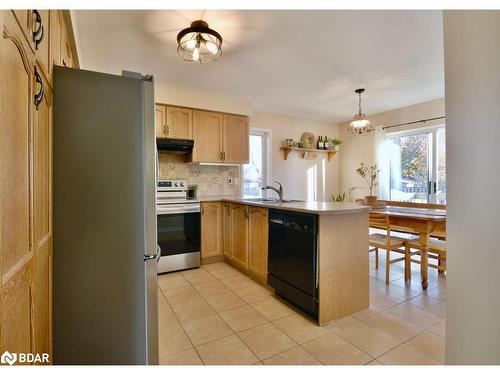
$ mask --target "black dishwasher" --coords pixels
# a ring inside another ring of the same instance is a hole
[[[268,284],[273,287],[278,295],[313,316],[317,317],[317,244],[318,220],[317,215],[306,214],[274,209],[269,209],[269,218],[268,271]]]

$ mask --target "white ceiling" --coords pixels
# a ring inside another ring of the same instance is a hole
[[[359,87],[366,87],[363,108],[368,115],[444,96],[442,13],[438,11],[191,11],[74,11],[78,34],[82,68],[120,74],[122,69],[154,74],[156,79],[164,83],[250,101],[256,110],[334,121],[348,120],[357,110],[357,98],[353,91]],[[203,19],[223,36],[223,55],[218,62],[204,64],[184,62],[176,53],[176,34],[196,19]]]

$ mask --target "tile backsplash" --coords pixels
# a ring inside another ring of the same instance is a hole
[[[240,166],[210,165],[200,165],[196,163],[187,163],[185,155],[169,153],[159,153],[159,178],[164,179],[186,179],[189,184],[197,184],[199,187],[198,195],[203,196],[236,195],[240,194]],[[228,179],[232,179],[232,184],[228,184]]]

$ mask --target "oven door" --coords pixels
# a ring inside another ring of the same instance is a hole
[[[182,254],[200,252],[200,212],[199,205],[189,205],[192,207],[181,207],[177,205],[168,205],[171,207],[162,208],[158,208],[157,222],[158,244],[161,249],[161,257]]]

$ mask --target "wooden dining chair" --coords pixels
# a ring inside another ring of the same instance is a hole
[[[409,248],[406,248],[406,239],[397,236],[391,235],[391,228],[389,215],[378,213],[370,213],[369,218],[369,226],[377,228],[386,228],[386,234],[376,233],[369,235],[369,246],[373,247],[373,249],[369,249],[370,252],[374,251],[376,255],[376,268],[378,268],[378,249],[382,248],[386,250],[386,284],[389,284],[389,278],[390,265],[394,263],[404,261],[405,263],[405,281],[409,279],[411,273],[410,264]],[[391,260],[391,252],[395,252],[403,255],[403,257],[399,257]]]
[[[438,265],[434,264],[428,263],[428,267],[437,269],[439,273],[444,273],[446,270],[446,241],[434,238],[429,238],[428,247],[428,258],[438,260]],[[421,261],[417,259],[413,259],[414,256],[420,256],[421,245],[419,236],[411,236],[407,241],[405,247],[406,250],[409,254],[410,260],[412,263],[421,264]],[[416,251],[412,251],[412,249],[416,249]],[[411,272],[409,277],[411,278]]]

